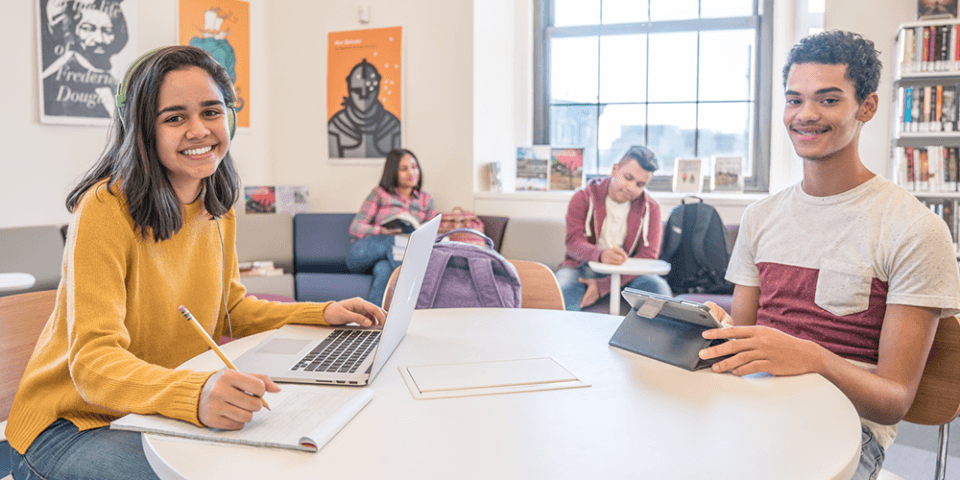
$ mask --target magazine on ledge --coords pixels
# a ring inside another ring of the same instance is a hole
[[[292,384],[282,384],[280,393],[270,393],[265,397],[270,403],[272,410],[263,409],[254,413],[252,421],[239,430],[223,430],[197,426],[187,422],[157,415],[129,414],[112,422],[110,429],[135,431],[209,441],[316,452],[337,434],[373,397],[373,391],[367,388],[362,389]]]

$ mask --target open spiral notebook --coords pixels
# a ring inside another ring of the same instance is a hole
[[[373,390],[367,389],[290,384],[284,384],[280,393],[268,393],[266,397],[273,411],[264,409],[255,413],[253,420],[239,430],[222,430],[200,427],[187,422],[157,415],[129,414],[112,422],[110,428],[181,437],[199,440],[316,452],[335,436],[373,397]]]

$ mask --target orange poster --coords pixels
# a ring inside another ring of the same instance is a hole
[[[234,82],[236,96],[237,122],[238,127],[250,127],[249,103],[250,95],[250,27],[249,2],[239,0],[179,0],[179,44],[196,46],[209,52],[226,68]]]
[[[384,158],[391,149],[401,148],[402,104],[402,27],[385,28],[328,33],[328,57],[327,100],[329,157],[333,159],[342,158]]]

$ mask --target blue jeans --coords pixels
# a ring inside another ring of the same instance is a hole
[[[346,262],[348,269],[353,273],[363,273],[372,267],[372,274],[373,278],[367,300],[376,305],[380,306],[391,274],[401,262],[393,260],[393,249],[396,239],[391,235],[374,235],[355,240],[347,253]]]
[[[885,455],[884,449],[876,439],[871,431],[866,426],[862,426],[862,440],[861,455],[858,467],[851,480],[875,480],[880,472]]]
[[[609,276],[604,274],[597,274],[585,264],[579,267],[563,267],[557,270],[556,276],[562,291],[567,310],[576,311],[580,310],[579,306],[588,287],[579,281],[580,278],[588,279],[593,278],[604,278]],[[672,297],[672,292],[666,280],[657,275],[641,275],[622,286]],[[618,296],[621,292],[615,292]],[[604,296],[597,301],[603,300]]]
[[[116,479],[120,480],[135,479],[154,480],[158,479],[145,457],[140,433],[115,430],[104,427],[79,432],[77,427],[67,420],[59,419],[44,430],[30,446],[24,456],[11,448],[13,478],[17,480],[105,480]]]

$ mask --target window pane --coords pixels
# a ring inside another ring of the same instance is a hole
[[[648,6],[646,0],[603,0],[602,5],[602,23],[607,24],[644,22],[648,20]]]
[[[607,105],[602,107],[599,119],[598,151],[599,157],[598,173],[604,173],[609,174],[614,163],[618,162],[629,147],[635,145],[645,146],[646,104],[632,104],[630,105]]]
[[[550,146],[560,148],[584,148],[584,170],[586,174],[596,173],[597,157],[596,153],[597,137],[597,105],[577,105],[575,106],[554,106],[550,108]]]
[[[649,35],[649,101],[696,101],[697,61],[697,32],[683,32],[681,33],[653,34]]]
[[[754,70],[755,30],[729,30],[727,31],[705,31],[700,34],[700,68],[699,101],[734,100],[753,100]]]
[[[595,25],[600,24],[600,0],[554,0],[554,26]]]
[[[701,0],[700,13],[700,18],[716,18],[729,17],[752,16],[754,0]]]
[[[705,158],[714,155],[735,155],[750,159],[752,141],[751,134],[753,130],[753,104],[749,102],[736,103],[700,104],[698,115],[699,130],[698,135],[698,155]],[[747,161],[744,176],[752,176],[752,163]]]
[[[692,103],[661,105],[653,104],[648,107],[647,147],[655,153],[660,161],[660,168],[656,174],[672,174],[674,170],[674,165],[676,157],[691,158],[695,157],[696,104]]]
[[[596,103],[598,98],[598,37],[581,37],[577,38],[560,38],[552,39],[550,44],[551,54],[550,77],[551,103]]]
[[[600,103],[625,102],[641,102],[646,100],[646,65],[647,35],[617,35],[615,36],[605,36],[600,38]]]
[[[650,0],[650,21],[677,20],[693,19],[698,18],[698,0]]]

